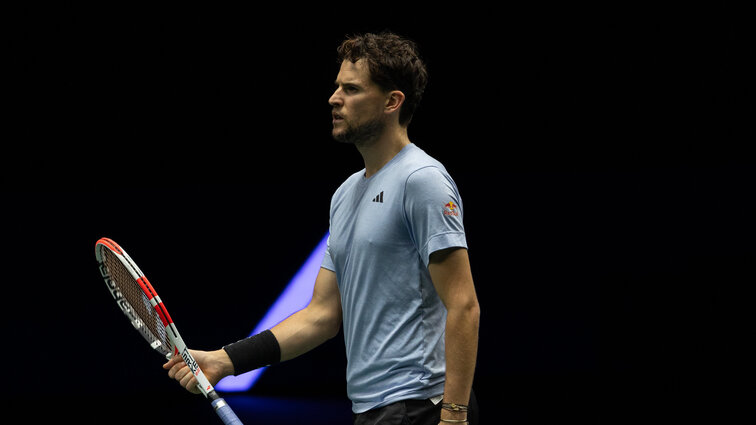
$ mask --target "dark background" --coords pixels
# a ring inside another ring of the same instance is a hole
[[[456,181],[464,201],[469,252],[482,311],[476,389],[485,423],[677,423],[689,418],[727,419],[743,404],[745,322],[753,318],[743,292],[754,281],[753,30],[738,10],[705,7],[613,6],[487,6],[476,4],[413,6],[386,4],[370,10],[352,5],[212,7],[38,6],[7,14],[4,140],[0,157],[2,184],[3,352],[5,413],[21,405],[90,423],[162,422],[215,423],[210,408],[166,378],[159,357],[137,339],[103,287],[94,258],[94,242],[107,235],[125,247],[157,288],[190,346],[210,350],[247,335],[327,230],[330,196],[344,179],[364,166],[355,148],[331,141],[329,98],[338,69],[334,49],[347,34],[390,29],[416,40],[429,67],[430,83],[409,131],[413,142],[444,163]],[[301,358],[270,368],[250,393],[229,399],[250,423],[349,423],[349,404],[345,396],[343,339],[338,337]],[[106,409],[106,419],[79,409]]]

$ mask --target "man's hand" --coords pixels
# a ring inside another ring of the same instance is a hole
[[[209,351],[189,350],[210,383],[214,386],[223,378],[234,373],[233,364],[224,349],[213,351]],[[167,370],[169,378],[177,380],[181,386],[185,388],[192,393],[198,394],[200,391],[197,387],[197,381],[193,374],[181,356],[175,356],[162,366]]]

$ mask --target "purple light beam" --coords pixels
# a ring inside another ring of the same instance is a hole
[[[262,331],[273,327],[291,315],[307,306],[312,298],[315,280],[320,268],[327,245],[328,233],[326,234],[265,315],[249,335],[252,336]],[[215,388],[220,391],[227,392],[241,392],[249,390],[259,378],[266,368],[265,367],[237,376],[229,376],[219,381]]]

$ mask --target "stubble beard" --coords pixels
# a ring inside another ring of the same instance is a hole
[[[379,119],[375,119],[355,127],[348,124],[346,124],[346,129],[340,132],[332,131],[332,137],[338,142],[360,146],[372,144],[380,135],[384,131],[385,123]]]

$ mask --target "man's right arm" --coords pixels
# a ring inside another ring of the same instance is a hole
[[[281,353],[280,361],[285,361],[296,357],[309,351],[337,335],[341,326],[342,318],[341,300],[335,272],[321,267],[316,280],[312,299],[306,308],[294,314],[271,329],[279,344]]]
[[[271,360],[280,361],[289,360],[307,352],[337,335],[341,326],[342,318],[341,302],[335,272],[321,268],[316,279],[312,298],[307,307],[293,314],[270,330],[280,349],[280,358]],[[237,375],[266,365],[258,365],[252,369],[234,364],[226,348],[208,352],[191,350],[193,355],[213,386],[224,377],[230,375]],[[196,379],[179,355],[167,362],[163,367],[169,371],[169,377],[176,380],[189,391],[196,393]],[[262,333],[249,338],[259,337]],[[239,355],[239,350],[233,350]]]

